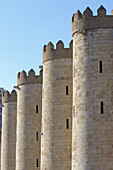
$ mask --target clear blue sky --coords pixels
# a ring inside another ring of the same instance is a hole
[[[55,45],[59,39],[64,40],[65,47],[68,47],[68,44],[72,38],[71,33],[71,16],[79,9],[82,13],[88,5],[93,11],[96,16],[97,7],[98,9],[101,4],[107,9],[107,14],[111,14],[111,10],[113,9],[113,0],[0,0],[0,87],[4,87],[6,89],[10,91],[12,90],[14,85],[16,85],[16,78],[18,72],[24,70],[28,72],[32,67],[36,71],[37,75],[39,71],[38,67],[42,64],[42,51],[43,45],[48,43],[50,40]]]

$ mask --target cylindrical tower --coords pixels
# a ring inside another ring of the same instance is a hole
[[[17,75],[17,89],[18,87],[17,94],[18,94],[17,101],[18,99],[17,106],[17,134],[16,153],[16,170],[35,170],[40,169],[40,143],[41,139],[40,134],[41,124],[42,104],[42,70],[40,71],[40,75],[36,77],[34,70],[31,69],[28,74],[28,77],[25,71],[23,71]]]
[[[71,156],[72,128],[71,124],[72,124],[71,118],[72,112],[72,42],[70,43],[70,47],[68,48],[64,48],[64,45],[62,41],[59,41],[56,46],[55,50],[54,47],[52,43],[50,42],[47,46],[45,45],[43,49],[43,89],[42,110],[42,132],[43,134],[41,140],[41,170],[69,170],[71,167]]]
[[[78,11],[72,18],[72,24],[73,46],[73,114],[72,145],[72,170],[109,170],[113,168],[113,16],[107,16],[106,11],[102,5],[97,12],[97,16],[93,16],[93,12],[88,8],[84,11],[83,15]]]
[[[11,93],[11,94],[7,91],[3,93],[3,97],[2,100],[3,104],[2,121],[2,136],[1,153],[1,170],[15,170],[16,154],[16,129],[17,111],[17,97],[16,92],[14,89]]]

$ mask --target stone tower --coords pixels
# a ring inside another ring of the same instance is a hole
[[[113,16],[106,15],[106,10],[102,5],[97,12],[97,16],[93,16],[93,12],[88,8],[84,11],[83,15],[80,11],[73,15],[72,20],[73,49],[73,115],[72,150],[72,170],[109,170],[113,168]]]
[[[23,71],[17,75],[17,89],[18,87],[17,94],[17,101],[18,99],[17,106],[17,134],[16,153],[16,170],[35,170],[40,169],[40,149],[41,139],[40,134],[41,130],[41,124],[42,104],[42,70],[40,71],[40,75],[36,77],[34,70],[31,69],[28,74],[28,77],[25,71]]]
[[[50,42],[47,46],[45,45],[43,49],[43,88],[42,109],[42,134],[43,134],[41,138],[41,170],[46,170],[44,169],[51,170],[67,170],[71,169],[71,156],[72,128],[72,42],[70,43],[69,48],[64,48],[64,45],[62,41],[59,41],[56,45],[56,49],[54,49],[54,45]]]
[[[3,99],[2,97],[3,106],[2,123],[2,139],[1,156],[1,170],[15,170],[15,166],[16,160],[15,162],[16,154],[16,128],[17,110],[17,97],[16,92],[14,89],[11,93],[11,94],[7,91],[3,93]]]

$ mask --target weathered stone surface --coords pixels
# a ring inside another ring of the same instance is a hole
[[[17,102],[18,100],[17,107],[17,135],[16,154],[16,170],[37,170],[37,168],[40,169],[40,154],[41,146],[40,148],[41,142],[41,138],[40,134],[41,130],[41,126],[42,106],[42,85],[41,81],[39,82],[35,82],[34,84],[34,79],[30,78],[32,79],[29,78],[29,84],[27,80],[26,84],[19,85],[20,91],[19,89],[17,95],[18,93]],[[33,77],[34,75],[32,69],[29,73],[28,77]],[[38,105],[38,113],[36,113],[36,105]],[[39,167],[38,168],[36,162],[37,158],[38,160]],[[38,131],[38,141],[36,135],[36,134]]]
[[[113,98],[112,94],[113,88],[113,34],[113,28],[101,28],[99,29],[86,30],[86,34],[77,33],[73,35],[73,109],[74,109],[73,113],[72,148],[72,170],[107,170],[113,169],[113,109]],[[104,114],[101,114],[100,102],[103,101],[104,105]],[[102,61],[102,68],[103,72],[101,74],[99,71],[99,61]]]
[[[73,48],[73,42],[72,40],[69,44],[69,48],[64,48],[64,45],[62,41],[60,40],[56,45],[56,49],[54,49],[54,47],[52,43],[50,41],[47,46],[45,45],[44,44],[43,51],[43,63],[46,61],[51,60],[63,58],[65,59],[68,58],[72,58],[73,56],[73,52],[72,54]]]
[[[35,73],[33,69],[31,69],[28,74],[27,76],[27,74],[24,70],[20,73],[21,72],[18,73],[17,78],[17,86],[26,84],[41,83],[42,83],[42,77],[43,79],[42,74],[42,70],[40,71],[40,75],[35,75]]]
[[[67,56],[63,55],[65,50],[62,42],[61,41],[57,43],[57,51],[55,55],[51,53],[51,55],[48,55],[48,54],[48,50],[46,54],[44,51],[43,74],[43,83],[42,116],[42,132],[43,134],[41,140],[41,170],[67,170],[71,169],[71,162],[72,130],[72,77],[72,50],[70,49],[67,50],[71,52],[67,54]],[[66,129],[66,119],[69,119],[69,129]],[[69,95],[66,95],[66,86],[68,86],[69,90]],[[49,60],[46,58],[49,56]]]
[[[113,16],[111,15],[106,15],[106,11],[102,5],[98,10],[97,12],[97,16],[93,16],[93,15],[92,11],[88,8],[84,11],[84,15],[81,14],[80,11],[77,11],[77,13],[73,15],[72,20],[72,35],[73,35],[77,32],[82,29],[83,30],[93,29],[104,28],[113,28]]]
[[[7,92],[4,93],[3,100],[4,104],[3,102],[4,108],[3,106],[2,121],[2,137],[1,154],[1,170],[15,170],[16,162],[16,129],[17,115],[17,111],[16,92],[14,91],[12,91],[11,94]]]
[[[10,94],[8,91],[4,94],[3,99],[4,108],[3,109],[3,123],[2,146],[2,170],[38,170],[36,169],[46,170],[113,170],[113,15],[113,10],[111,16],[106,14],[106,10],[102,5],[97,11],[97,16],[93,16],[93,13],[89,7],[82,14],[79,10],[72,16],[72,29],[73,41],[71,41],[68,48],[64,48],[64,43],[60,40],[56,45],[56,50],[51,42],[43,46],[43,66],[39,67],[42,69],[39,76],[37,76],[32,68],[28,74],[24,71],[18,73],[16,87],[18,92],[17,103],[17,137],[16,134],[16,96],[14,91]],[[67,118],[69,122],[69,129],[66,129],[66,122]],[[101,114],[101,102],[103,102],[103,114]],[[39,159],[39,167],[36,167],[36,160]],[[102,73],[100,73],[100,61],[102,64]],[[38,105],[38,114],[36,114],[36,105]],[[37,142],[36,138],[36,131],[39,135]],[[68,85],[68,95],[66,95],[66,88]],[[16,161],[15,158],[15,143],[16,145]],[[12,155],[14,156],[12,160]]]

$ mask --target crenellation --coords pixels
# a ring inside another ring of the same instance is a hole
[[[25,70],[23,70],[20,75],[20,77],[22,77],[26,78],[27,76],[27,72],[26,74]]]
[[[109,133],[112,134],[113,125],[109,122],[113,122],[112,107],[112,99],[110,91],[112,91],[112,79],[113,73],[112,68],[113,58],[111,58],[113,42],[113,16],[106,15],[106,10],[102,5],[98,10],[97,16],[87,16],[83,18],[77,19],[72,22],[73,40],[73,74],[73,116],[72,139],[72,169],[76,170],[83,169],[96,169],[109,170],[112,166],[113,168],[111,144],[113,139],[113,136],[106,133],[107,129],[109,129]],[[109,151],[109,155],[107,154]]]
[[[73,22],[77,19],[79,19],[83,17],[82,13],[78,10],[77,11],[74,15],[73,13]]]
[[[79,10],[78,12],[77,10],[77,12],[74,16],[73,14],[72,21],[72,35],[74,35],[74,34],[79,32],[80,34],[79,30],[86,30],[93,29],[108,28],[113,28],[113,16],[111,15],[106,15],[106,10],[103,6],[99,6],[101,7],[97,10],[97,16],[93,16],[93,13],[89,7],[84,11],[83,16],[82,15]]]
[[[32,68],[28,73],[28,76],[31,77],[35,77],[35,72]]]
[[[56,49],[54,49],[54,47],[52,43],[48,43],[51,45],[47,45],[46,47],[46,51],[45,49],[45,45],[43,48],[43,63],[48,60],[51,60],[61,58],[72,58],[72,53],[73,49],[71,44],[70,46],[71,43],[72,45],[72,40],[69,44],[69,47],[70,48],[64,48],[64,44],[60,39],[56,45]],[[47,48],[47,46],[51,47],[49,48]]]
[[[72,49],[73,52],[73,40],[71,40],[69,44],[69,48]]]
[[[3,97],[5,97],[6,95],[7,99],[10,95],[9,91],[5,91],[4,93],[3,91]]]
[[[16,170],[25,170],[23,169],[32,170],[30,169],[36,170],[37,168],[35,163],[38,158],[38,162],[39,166],[38,169],[40,169],[40,163],[41,137],[40,135],[41,131],[41,127],[42,107],[42,86],[43,72],[43,68],[41,65],[40,70],[41,68],[39,75],[36,75],[34,70],[32,68],[28,73],[24,78],[25,79],[21,79],[21,74],[24,75],[20,72],[20,78],[17,78],[17,84],[21,90],[17,90],[17,116],[17,133],[16,152]],[[37,135],[37,131],[38,133],[38,138]]]
[[[47,51],[46,50],[46,45],[44,45],[43,48],[43,52]]]
[[[71,167],[71,157],[70,159],[71,151],[71,142],[72,130],[71,111],[72,103],[71,105],[72,97],[72,64],[73,58],[72,60],[73,53],[72,55],[73,49],[73,42],[72,40],[69,44],[69,48],[64,48],[64,44],[60,39],[56,45],[56,49],[47,51],[43,53],[43,88],[42,109],[42,132],[43,134],[41,140],[41,170],[46,170],[44,169],[51,170],[69,170]],[[66,119],[69,119],[70,127],[67,131],[66,127]],[[68,88],[69,96],[66,97],[66,85]],[[51,158],[52,156],[52,160],[51,162]]]
[[[92,11],[88,6],[84,12],[83,11],[83,16],[84,18],[91,17],[93,16],[93,12]]]
[[[20,72],[18,72],[17,77],[18,78],[20,78]]]
[[[74,15],[76,14],[73,14],[71,21],[74,22]]]
[[[56,49],[60,49],[58,48],[63,49],[64,49],[64,43],[60,40],[59,40],[56,45]]]
[[[101,5],[99,9],[97,11],[97,16],[103,17],[106,16],[106,9]]]
[[[46,49],[47,51],[55,49],[54,48],[54,46],[52,42],[49,42],[46,47]]]
[[[17,86],[13,87],[17,89],[17,93],[14,89],[10,94],[7,90],[3,95],[3,122],[2,141],[1,170],[46,170],[111,170],[113,167],[113,99],[113,28],[113,9],[112,11],[112,15],[106,15],[106,9],[101,5],[97,12],[97,16],[94,16],[92,11],[88,6],[82,14],[79,10],[72,16],[72,30],[73,40],[70,41],[68,48],[65,48],[64,43],[60,39],[56,44],[56,49],[51,41],[43,47],[43,65],[39,66],[40,70],[38,76],[32,68],[28,73],[24,71],[17,73]]]
[[[17,94],[15,90],[12,90],[11,94],[9,91],[5,91],[3,94],[2,101],[2,103],[15,102],[17,101]]]
[[[20,74],[20,71],[17,75],[17,84],[18,86],[24,84],[40,83],[42,82],[42,70],[41,70],[39,75],[35,75],[35,71],[32,69],[28,72],[28,76],[27,73],[23,70]]]
[[[1,154],[1,170],[15,170],[16,166],[15,167],[16,161],[16,130],[17,116],[16,118],[17,112],[17,94],[15,90],[13,90],[10,94],[9,91],[5,91],[3,95],[3,99],[2,101],[3,105],[2,124],[2,137]]]

